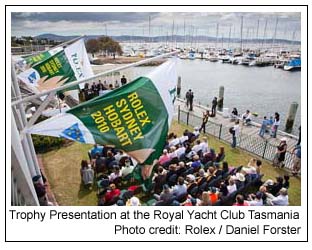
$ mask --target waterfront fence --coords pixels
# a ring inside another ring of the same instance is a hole
[[[251,135],[241,133],[237,141],[237,147],[241,149],[271,162],[273,162],[274,157],[276,152],[277,146],[266,139],[260,137],[256,137]],[[226,143],[232,143],[232,136],[229,132],[229,128],[221,124],[213,122],[208,120],[205,130],[207,135],[213,136]],[[202,118],[195,114],[184,110],[181,110],[178,106],[178,113],[177,115],[178,123],[183,123],[189,126],[196,127],[200,127],[202,123]],[[286,153],[284,164],[285,164],[285,168],[290,170],[292,166],[295,155],[288,151]]]

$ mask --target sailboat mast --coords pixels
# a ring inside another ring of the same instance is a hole
[[[292,44],[291,42],[292,46],[293,47],[295,43],[296,34],[296,30],[294,30],[292,36]]]
[[[198,39],[197,41],[198,37],[197,34],[198,28],[195,28],[195,30],[194,35],[195,33],[194,38],[195,38],[194,42],[195,41],[194,43],[195,51],[198,45]]]
[[[191,24],[190,29],[190,46],[192,49],[193,37],[193,27]]]
[[[175,23],[174,25],[174,20],[173,18],[172,29],[172,37],[171,35],[172,48],[174,45],[174,27]]]
[[[216,28],[216,40],[215,49],[217,50],[218,41],[218,37],[219,33],[218,35],[219,31],[219,23],[217,23]]]
[[[151,18],[149,15],[149,43],[151,43]]]
[[[209,27],[207,27],[207,36],[206,37],[207,47],[209,47]]]
[[[265,24],[263,37],[262,44],[262,49],[264,46],[264,44],[266,36],[267,24],[267,20],[266,18]]]
[[[247,34],[246,34],[245,43],[248,44],[248,39],[249,39],[249,33],[251,33],[249,32],[250,31],[250,28],[249,27],[247,28]],[[249,46],[247,45],[247,46]],[[247,48],[249,48],[247,47]]]
[[[177,48],[177,44],[178,40],[177,42],[178,37],[178,33],[179,27],[177,23],[175,31],[175,48]]]
[[[184,29],[183,27],[184,31],[184,38],[183,49],[185,49],[186,35],[185,31],[186,33],[185,27],[186,29],[185,24],[185,18],[184,21]]]
[[[230,27],[229,33],[228,44],[228,48],[230,48],[231,35],[232,25]]]
[[[274,51],[274,47],[277,33],[278,18],[277,16],[276,20],[274,34],[272,40],[272,53]]]
[[[257,23],[256,36],[256,43],[255,43],[256,45],[259,41],[259,24],[260,20],[258,19]]]
[[[241,34],[240,43],[240,50],[242,53],[243,49],[243,16],[241,16],[241,32],[240,36]]]

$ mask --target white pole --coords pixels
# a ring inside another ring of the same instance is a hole
[[[50,94],[51,92],[60,91],[66,89],[71,88],[79,84],[83,83],[87,81],[90,81],[102,76],[107,75],[114,72],[123,70],[132,67],[147,63],[155,60],[173,55],[178,53],[178,51],[173,51],[175,52],[172,52],[161,55],[136,62],[113,69],[106,71],[90,77],[66,84],[54,89],[41,92],[42,93],[35,94],[31,96],[26,97],[22,99],[17,100],[11,103],[12,106],[14,106],[22,103],[29,102],[29,101],[37,98],[43,96]],[[20,96],[22,95],[17,95]]]
[[[32,176],[39,175],[41,174],[39,166],[37,160],[33,144],[31,137],[28,133],[25,138],[21,140],[23,146],[29,169],[32,175]],[[21,93],[18,85],[14,66],[12,61],[11,66],[11,71],[12,83],[14,91],[17,96],[16,97],[21,100]],[[15,117],[16,120],[17,118],[22,127],[21,129],[23,129],[27,122],[24,106],[22,102],[17,105],[19,112],[20,116]]]
[[[16,183],[12,183],[12,192],[14,191],[14,187],[18,188],[23,195],[26,201],[26,205],[39,205],[38,199],[33,185],[32,179],[33,173],[31,173],[28,163],[28,161],[20,141],[19,134],[13,112],[11,114],[11,136],[12,144],[11,142],[12,158],[12,169],[11,173],[13,178],[12,177],[12,181],[16,180]]]
[[[57,92],[51,92],[46,98],[44,101],[32,116],[30,120],[29,120],[25,126],[25,127],[22,132],[23,135],[24,131],[24,130],[32,126],[37,120],[41,114],[48,105],[53,98],[56,93]]]

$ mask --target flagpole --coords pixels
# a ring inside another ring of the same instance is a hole
[[[113,69],[100,73],[96,75],[69,83],[61,86],[57,88],[41,92],[15,101],[11,103],[11,106],[15,106],[22,103],[28,102],[39,97],[47,95],[53,92],[61,91],[66,89],[71,88],[85,82],[90,81],[99,77],[106,75],[129,68],[151,62],[159,59],[177,54],[180,51],[175,51],[168,53],[164,54],[151,58],[150,58],[133,63],[129,64]]]

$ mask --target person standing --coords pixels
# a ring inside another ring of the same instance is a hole
[[[191,89],[189,89],[186,93],[186,107],[189,108],[190,100]]]
[[[217,101],[217,97],[214,97],[212,103],[212,108],[211,112],[212,112],[211,116],[214,117],[216,114]]]
[[[200,133],[202,129],[205,134],[206,132],[205,127],[206,129],[206,124],[208,121],[208,119],[210,115],[208,110],[205,112],[203,112],[202,124],[200,128],[199,127],[199,131]]]
[[[176,89],[177,93],[177,97],[180,97],[181,89],[181,81],[178,80],[177,86]]]
[[[98,94],[100,91],[100,90],[104,89],[104,85],[101,81],[100,78],[96,86]]]
[[[109,92],[105,87],[103,84],[101,86],[100,84],[99,95],[100,96],[101,96],[105,94],[107,92]]]
[[[281,140],[280,144],[277,146],[277,150],[273,161],[273,166],[276,167],[284,167],[284,162],[286,154],[287,148],[287,141],[286,137],[283,137]]]
[[[123,75],[121,79],[121,84],[122,86],[126,84],[127,82],[127,80],[124,75]]]
[[[239,124],[239,120],[237,120],[236,119],[235,124],[232,131],[233,131],[232,134],[232,148],[235,148],[237,144],[237,137],[239,136],[240,130]]]
[[[299,146],[297,145],[301,145],[301,126],[300,124],[298,131],[299,129],[299,136],[298,141],[296,145]]]
[[[190,109],[188,110],[193,111],[193,106],[194,94],[192,90],[190,93],[189,101]]]
[[[82,160],[81,163],[81,170],[80,168],[81,179],[82,183],[87,187],[90,188],[93,182],[94,178],[94,171],[91,167],[91,164],[87,164],[89,163],[85,160]]]
[[[91,87],[93,93],[93,97],[99,96],[98,95],[98,90],[97,85],[94,81]]]
[[[296,145],[293,151],[293,152],[295,155],[295,157],[293,161],[292,171],[292,175],[295,176],[297,176],[301,168],[301,145]]]
[[[84,101],[88,101],[88,100],[92,99],[92,89],[89,88],[89,84],[87,83],[85,83],[84,88],[82,90],[83,95],[84,99]]]
[[[272,126],[271,135],[272,138],[276,138],[277,134],[277,131],[280,124],[280,117],[279,113],[275,112],[274,119]]]
[[[269,125],[269,121],[266,116],[264,116],[261,127],[259,132],[259,136],[264,137],[264,135],[268,125]]]
[[[115,82],[115,84],[114,88],[119,88],[120,86],[119,82],[118,81],[117,79]]]

